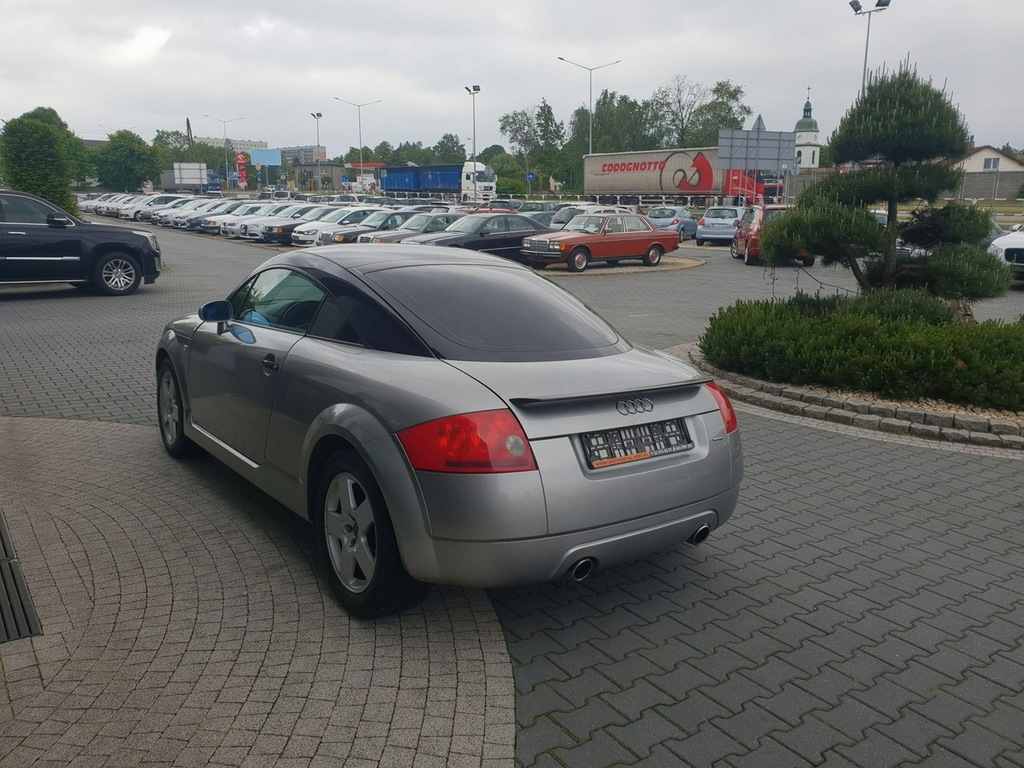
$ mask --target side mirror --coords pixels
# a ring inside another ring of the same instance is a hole
[[[71,219],[65,216],[55,213],[51,213],[47,215],[46,222],[48,226],[57,227],[69,227],[72,223]]]
[[[199,311],[199,316],[202,321],[207,322],[216,322],[220,323],[229,321],[231,319],[233,308],[230,302],[226,300],[218,300],[206,304],[201,307]]]
[[[1014,232],[1020,231],[1024,228],[1024,224],[1016,223],[1018,224],[1014,224],[1010,227],[1009,231]]]

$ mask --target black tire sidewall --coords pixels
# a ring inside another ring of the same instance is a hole
[[[134,293],[142,283],[142,269],[140,261],[133,255],[119,251],[115,251],[104,254],[97,259],[93,267],[93,284],[98,291],[106,295],[119,296]],[[102,274],[104,268],[111,260],[122,259],[131,263],[135,274],[133,282],[129,288],[122,290],[113,289],[104,282]]]
[[[335,452],[327,461],[318,477],[314,508],[310,517],[313,521],[318,552],[327,578],[335,595],[348,613],[359,618],[370,619],[397,612],[418,602],[430,587],[409,577],[402,565],[392,522],[382,493],[372,473],[364,462],[353,450]],[[328,490],[336,477],[341,474],[349,474],[355,477],[369,498],[373,511],[376,547],[376,560],[374,573],[365,590],[355,593],[346,588],[334,570],[329,551],[324,521],[324,506]]]
[[[567,260],[567,267],[569,271],[578,273],[584,271],[588,266],[590,258],[585,249],[577,248],[571,252]],[[578,266],[576,263],[576,257],[581,254],[584,256],[584,261],[582,266]]]
[[[196,446],[184,433],[184,410],[182,394],[180,384],[172,364],[166,358],[159,366],[157,376],[157,413],[158,423],[162,444],[169,455],[176,458],[184,458],[193,454]],[[177,436],[174,442],[169,442],[163,426],[162,400],[160,389],[165,374],[169,374],[174,386],[174,394],[178,411],[177,426]]]

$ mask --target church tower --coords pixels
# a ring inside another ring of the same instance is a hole
[[[803,110],[803,117],[797,121],[794,130],[796,135],[795,144],[799,167],[802,169],[807,168],[818,168],[820,163],[821,145],[819,141],[819,129],[817,121],[812,116],[812,106],[809,99],[810,89],[808,87],[808,97]]]

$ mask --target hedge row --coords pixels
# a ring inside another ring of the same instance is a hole
[[[774,382],[817,385],[874,393],[885,397],[914,400],[924,398],[1010,411],[1024,411],[1024,323],[953,324],[951,312],[942,302],[916,290],[875,292],[852,298],[838,297],[818,298],[800,295],[792,299],[740,303],[718,311],[697,344],[706,358],[719,368]]]

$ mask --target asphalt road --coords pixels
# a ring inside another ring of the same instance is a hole
[[[865,432],[740,406],[747,474],[739,508],[727,526],[699,548],[675,549],[597,574],[588,581],[489,592],[511,662],[515,696],[515,763],[524,766],[769,766],[1024,765],[1024,498],[1021,456]],[[108,446],[109,459],[130,470],[130,454],[151,456],[153,475],[174,478],[158,499],[186,499],[193,486],[214,500],[247,543],[304,556],[304,533],[267,512],[239,514],[253,500],[228,471],[211,464],[182,467],[135,443],[140,432],[120,433],[121,425],[154,425],[152,351],[166,320],[226,294],[273,249],[160,231],[166,270],[156,284],[119,300],[92,296],[64,287],[0,289],[0,416],[76,420],[74,446],[102,427],[126,442],[120,452]],[[852,289],[848,275],[826,268],[764,270],[733,261],[723,247],[686,247],[677,254],[704,259],[703,265],[683,269],[669,257],[665,269],[592,270],[580,275],[544,273],[598,310],[636,343],[662,348],[697,339],[714,311],[737,300]],[[1024,290],[977,306],[978,318],[1014,319],[1024,311]],[[85,457],[67,467],[69,476],[92,477],[98,458]],[[49,764],[73,764],[70,735]],[[0,735],[10,739],[13,710],[0,711]],[[439,620],[456,609],[432,603],[428,618]],[[296,589],[317,590],[319,582],[299,573]],[[74,504],[74,484],[60,481],[61,497]],[[458,591],[438,590],[448,604],[462,600]],[[28,452],[25,428],[9,431]],[[273,561],[274,569],[296,566],[288,557]],[[262,558],[244,560],[258,574]],[[254,613],[248,626],[268,618]]]

